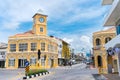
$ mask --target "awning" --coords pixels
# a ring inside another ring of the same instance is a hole
[[[113,0],[102,0],[102,5],[105,5],[112,4]]]
[[[114,1],[110,10],[106,17],[104,22],[103,25],[106,26],[116,26],[116,22],[120,17],[119,10],[120,12],[120,0],[114,0]]]
[[[108,51],[109,48],[113,48],[118,44],[120,44],[120,34],[118,35],[106,44],[105,43],[105,47]]]

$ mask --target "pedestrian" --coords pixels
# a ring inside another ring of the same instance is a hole
[[[72,62],[70,60],[69,65],[72,66]]]

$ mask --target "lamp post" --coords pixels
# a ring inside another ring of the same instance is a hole
[[[40,60],[39,62],[41,54],[41,52],[39,48],[38,50],[38,65],[37,65],[39,68],[39,64]]]

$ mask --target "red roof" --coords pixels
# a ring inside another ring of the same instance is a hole
[[[35,34],[31,31],[33,30],[28,31],[23,33],[16,34],[15,36],[24,36],[31,35]]]

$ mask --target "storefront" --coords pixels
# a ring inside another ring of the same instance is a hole
[[[115,60],[111,61],[113,62],[114,71],[115,71],[119,72],[119,76],[120,74],[120,34],[114,38],[109,42],[105,45],[106,50],[110,52],[108,53],[113,57],[111,58]]]

